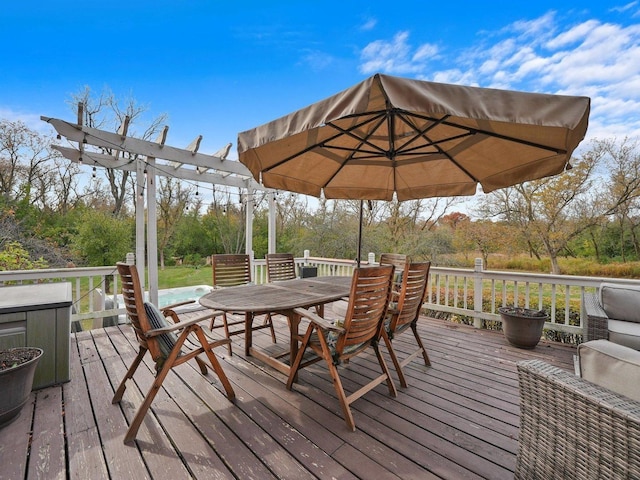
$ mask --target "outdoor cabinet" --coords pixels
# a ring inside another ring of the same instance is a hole
[[[300,278],[304,278],[317,277],[317,275],[318,271],[316,266],[300,266],[299,268]]]
[[[72,299],[71,284],[67,282],[10,286],[0,287],[0,349],[28,346],[41,348],[44,352],[38,364],[35,374],[33,384],[34,389],[40,388],[70,380],[69,364],[70,354],[70,323]]]

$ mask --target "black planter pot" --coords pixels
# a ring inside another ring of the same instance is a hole
[[[543,311],[514,307],[502,307],[498,309],[502,319],[502,326],[505,337],[509,343],[519,348],[527,349],[531,349],[535,348],[541,338],[545,322],[549,320],[550,316]]]
[[[22,408],[28,400],[32,389],[34,375],[38,362],[42,356],[43,350],[39,348],[31,347],[39,352],[37,356],[30,360],[15,367],[3,370],[0,370],[0,407],[0,429],[16,419]]]

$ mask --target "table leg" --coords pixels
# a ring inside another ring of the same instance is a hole
[[[286,313],[289,319],[290,333],[290,352],[289,367],[291,367],[299,351],[298,347],[299,337],[299,326],[301,322],[301,316],[294,311],[292,310]],[[294,378],[294,382],[297,382],[297,373]]]
[[[251,356],[252,338],[252,331],[253,313],[249,312],[245,312],[245,356]]]

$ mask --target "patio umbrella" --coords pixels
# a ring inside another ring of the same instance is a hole
[[[571,154],[585,136],[590,106],[590,98],[521,92],[436,83],[377,74],[352,87],[316,103],[238,135],[239,160],[248,167],[257,181],[267,187],[332,199],[391,200],[395,195],[398,201],[431,197],[474,195],[479,184],[485,192],[560,173],[567,167]]]

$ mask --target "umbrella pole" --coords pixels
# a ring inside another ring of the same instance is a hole
[[[360,200],[359,217],[359,225],[358,238],[357,253],[356,264],[357,268],[360,268],[361,256],[362,239],[363,219],[363,200]]]

